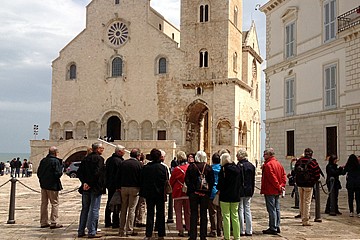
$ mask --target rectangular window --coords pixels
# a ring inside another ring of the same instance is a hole
[[[115,4],[119,4],[120,2],[120,0],[115,0]]]
[[[286,138],[287,148],[287,156],[295,156],[294,146],[295,142],[294,137],[294,130],[290,130],[292,131],[287,131],[286,134],[287,134]]]
[[[158,130],[158,135],[157,140],[166,140],[166,130]]]
[[[286,58],[287,58],[291,57],[295,55],[295,22],[289,23],[291,24],[286,25],[285,30],[285,35],[286,33],[285,40],[285,54]]]
[[[73,139],[73,132],[71,131],[65,131],[65,138],[66,140],[71,139]]]
[[[294,107],[295,101],[294,103],[295,94],[294,87],[295,79],[293,78],[289,79],[288,78],[285,82],[285,112],[287,116],[295,114],[294,113]]]
[[[337,105],[337,93],[336,95],[337,89],[337,65],[335,64],[325,68],[324,73],[325,96],[324,99],[325,104],[325,108],[335,108]]]
[[[324,2],[324,42],[327,42],[334,39],[336,36],[336,0],[328,0]]]

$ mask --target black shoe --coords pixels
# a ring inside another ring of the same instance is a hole
[[[46,228],[50,227],[50,224],[46,224],[46,225],[39,226],[42,228]]]
[[[81,234],[76,235],[79,237],[77,238],[80,238],[85,237],[85,233]]]
[[[277,235],[277,231],[271,230],[270,228],[266,230],[261,231],[264,233],[262,234],[276,235]]]
[[[299,214],[295,216],[293,217],[295,218],[301,218],[301,215]]]
[[[54,229],[61,228],[64,226],[60,224],[52,224],[51,226],[50,224],[50,229]]]
[[[146,227],[146,224],[140,223],[136,223],[136,227]]]
[[[138,233],[137,232],[133,232],[130,234],[125,234],[128,236],[138,236]]]
[[[279,226],[277,229],[277,233],[281,233],[280,228]]]
[[[342,215],[342,213],[338,211],[335,213],[338,215]]]
[[[325,210],[325,214],[330,214],[330,211],[329,210]]]
[[[215,231],[212,231],[206,235],[209,237],[216,237],[216,235]]]

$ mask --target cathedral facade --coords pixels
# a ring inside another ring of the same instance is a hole
[[[116,144],[128,141],[173,141],[177,150],[183,150],[188,153],[203,150],[210,155],[219,149],[228,148],[234,156],[238,149],[247,148],[250,161],[260,160],[260,77],[262,58],[260,57],[255,24],[247,31],[242,31],[242,0],[181,0],[181,12],[180,31],[150,6],[150,0],[92,0],[87,7],[86,28],[60,51],[59,57],[53,61],[51,115],[48,140],[45,145],[55,142],[59,145],[74,146],[69,152],[76,152],[76,142],[86,139],[94,141],[100,137],[110,139]],[[67,140],[73,143],[66,145]]]

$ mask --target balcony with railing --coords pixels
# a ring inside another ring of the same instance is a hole
[[[338,33],[339,33],[348,29],[355,26],[360,24],[360,6],[358,7],[353,9],[341,15],[337,18],[338,20]]]

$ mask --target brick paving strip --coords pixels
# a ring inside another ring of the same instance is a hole
[[[71,191],[80,185],[78,179],[72,179],[65,175],[61,178],[64,190],[60,196],[59,217],[59,223],[63,224],[65,228],[57,229],[41,229],[39,221],[40,207],[40,194],[31,190],[40,191],[38,180],[35,174],[31,177],[27,178],[19,178],[18,180],[30,188],[26,188],[17,181],[16,186],[15,219],[15,224],[6,224],[9,218],[10,182],[0,188],[0,238],[5,240],[10,239],[77,239],[77,230],[81,206],[81,195],[76,191]],[[298,210],[291,208],[294,204],[294,200],[290,195],[292,187],[287,186],[287,193],[285,198],[281,199],[281,234],[275,236],[263,235],[261,231],[268,228],[268,217],[263,196],[259,194],[259,190],[257,188],[253,198],[251,207],[253,216],[253,227],[254,231],[252,237],[240,237],[244,239],[309,239],[313,240],[322,239],[356,239],[360,240],[360,218],[356,217],[349,217],[347,201],[347,192],[345,188],[340,190],[339,199],[339,207],[343,215],[339,216],[330,216],[324,213],[324,206],[327,197],[322,191],[321,194],[322,223],[312,222],[312,226],[308,227],[303,227],[300,220],[293,217],[298,214]],[[101,229],[102,239],[143,239],[145,235],[145,228],[134,228],[140,235],[136,237],[119,238],[118,233],[118,229],[104,228],[104,211],[107,195],[103,195],[101,205],[99,226]],[[167,235],[165,239],[188,239],[178,237],[175,227],[175,223],[167,224]],[[9,180],[9,176],[0,176],[0,186]],[[312,219],[314,219],[314,209],[315,203],[313,202],[311,211]],[[258,176],[256,185],[260,186],[260,179]],[[156,233],[153,238],[156,239]]]

